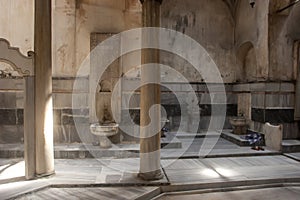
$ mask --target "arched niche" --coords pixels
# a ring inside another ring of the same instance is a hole
[[[247,43],[243,43],[238,49],[237,54],[237,65],[239,69],[239,74],[238,79],[242,82],[252,82],[257,80],[257,65],[256,52],[254,47],[252,43],[250,42],[245,42]]]
[[[294,40],[300,40],[300,28],[299,24],[300,16],[300,3],[299,3],[295,5],[290,13],[288,18],[287,21],[287,35]]]
[[[35,172],[35,108],[34,93],[35,89],[34,72],[34,53],[30,51],[27,57],[20,53],[19,48],[11,47],[9,42],[1,37],[0,39],[0,63],[4,63],[6,67],[11,69],[25,79],[25,88],[24,95],[25,93],[24,110],[24,148],[25,170],[25,175],[27,179],[34,178]],[[5,72],[4,70],[2,78],[15,78],[12,72]]]

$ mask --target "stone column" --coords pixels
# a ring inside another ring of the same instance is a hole
[[[53,128],[52,83],[52,71],[51,40],[52,42],[51,35],[51,0],[35,0],[35,20],[34,41],[35,63],[35,114],[36,120],[35,124],[36,140],[36,144],[35,148],[36,152],[36,175],[37,177],[50,175],[54,173],[54,163],[53,140]]]
[[[300,120],[300,41],[296,41],[294,44],[294,59],[295,57],[294,64],[294,68],[296,81],[295,90],[295,106],[294,119],[296,120]]]
[[[160,105],[160,81],[159,58],[159,50],[151,49],[142,49],[142,62],[141,79],[142,84],[151,82],[157,84],[148,84],[141,87],[140,106],[140,122],[141,126],[140,135],[140,170],[139,177],[145,180],[157,180],[163,178],[160,165],[160,129],[161,118],[160,107],[154,105]],[[143,17],[143,27],[160,27],[160,6],[163,0],[141,0]],[[159,43],[159,33],[149,33],[143,30],[142,35],[142,42],[145,43],[149,42],[154,43]],[[149,67],[144,64],[149,64],[152,63]]]
[[[34,87],[35,83],[34,82],[35,80],[34,76],[26,76],[25,79],[25,92],[24,113],[24,149],[25,171],[25,175],[26,179],[33,179],[35,178],[36,170],[36,162],[35,141],[35,111],[34,113],[35,107],[35,92]]]

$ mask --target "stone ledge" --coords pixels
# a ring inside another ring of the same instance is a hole
[[[249,140],[247,140],[242,137],[246,137],[243,135],[237,135],[232,133],[228,131],[223,131],[221,135],[221,137],[231,142],[240,146],[251,146],[248,141]]]
[[[80,159],[91,158],[135,158],[139,157],[139,144],[118,144],[109,149],[103,149],[98,146],[94,146],[90,144],[85,145],[83,144],[62,144],[54,146],[54,155],[55,159],[73,159],[78,158]],[[24,157],[24,144],[2,144],[0,147],[0,158],[20,158]],[[182,147],[182,143],[176,138],[162,138],[161,144],[161,148],[168,149],[177,149]]]
[[[300,140],[283,140],[282,143],[282,152],[287,153],[300,152]]]

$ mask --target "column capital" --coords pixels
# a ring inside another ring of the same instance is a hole
[[[160,3],[161,5],[163,0],[153,0],[151,1],[156,1]],[[139,1],[143,4],[145,0],[141,0]]]

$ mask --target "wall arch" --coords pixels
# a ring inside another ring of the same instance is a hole
[[[254,46],[250,41],[244,43],[238,48],[237,55],[237,65],[239,69],[239,77],[238,79],[242,82],[251,82],[256,81],[257,73],[257,61],[256,52]]]

